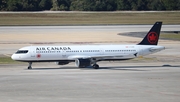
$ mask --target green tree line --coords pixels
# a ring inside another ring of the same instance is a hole
[[[0,0],[0,11],[40,11],[45,10],[64,11],[108,11],[127,10],[141,11],[156,10],[160,11],[163,10],[180,10],[180,0]]]

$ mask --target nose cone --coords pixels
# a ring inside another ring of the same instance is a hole
[[[11,57],[12,60],[14,60],[14,53]]]
[[[16,55],[14,53],[11,57],[12,60],[17,60],[18,59]]]

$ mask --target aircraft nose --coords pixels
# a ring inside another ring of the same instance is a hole
[[[11,59],[15,60],[14,59],[14,53],[11,57]]]
[[[14,54],[11,56],[11,59],[16,60],[19,58]]]

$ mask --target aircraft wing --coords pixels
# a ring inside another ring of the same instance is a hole
[[[115,55],[77,55],[69,56],[68,59],[89,59],[94,58],[98,59],[105,58],[121,58],[129,56],[133,56],[136,57],[137,55],[137,53],[133,54],[125,54],[119,55],[121,54]]]

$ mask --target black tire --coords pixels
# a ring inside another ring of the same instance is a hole
[[[28,69],[32,69],[31,65],[30,67],[29,65]]]
[[[99,65],[98,64],[94,64],[93,67],[95,69],[99,69]]]

